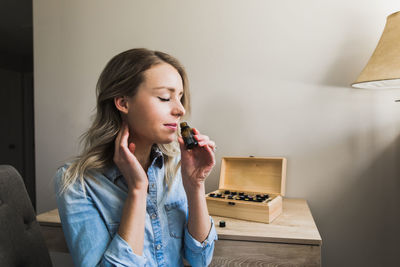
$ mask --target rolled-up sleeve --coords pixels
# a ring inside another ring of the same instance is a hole
[[[136,255],[132,250],[129,244],[117,233],[116,233],[110,244],[104,254],[103,263],[104,266],[144,266],[146,263],[146,258],[143,256]]]
[[[202,242],[197,241],[189,232],[187,227],[187,223],[185,224],[184,245],[184,251],[185,257],[188,261],[193,267],[204,266],[208,266],[212,259],[214,250],[215,242],[218,238],[215,227],[214,222],[211,216],[210,217],[211,223],[211,227],[208,235],[206,239]]]
[[[57,172],[55,176],[55,187],[57,203],[60,217],[64,234],[69,250],[74,262],[75,266],[145,266],[146,262],[146,257],[135,254],[127,242],[123,239],[117,233],[112,237],[105,223],[90,196],[84,193],[79,182],[72,185],[64,193],[60,195],[61,182],[65,167],[61,167]]]

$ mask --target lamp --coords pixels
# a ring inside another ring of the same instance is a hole
[[[382,35],[376,48],[369,61],[357,79],[351,86],[355,88],[374,89],[389,89],[400,88],[400,11],[388,16],[386,24]]]

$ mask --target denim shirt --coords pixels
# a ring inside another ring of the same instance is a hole
[[[55,177],[55,186],[57,203],[63,230],[68,247],[76,266],[183,266],[183,257],[193,266],[208,266],[212,259],[214,248],[214,241],[218,239],[213,220],[210,215],[211,228],[206,239],[201,243],[192,237],[187,228],[188,214],[188,205],[185,191],[183,187],[180,169],[178,172],[168,194],[168,186],[164,180],[163,154],[157,149],[152,151],[152,163],[147,172],[149,183],[149,188],[147,196],[143,253],[142,255],[135,254],[128,243],[117,233],[119,226],[125,200],[127,196],[127,183],[115,164],[102,173],[95,173],[95,179],[84,178],[85,194],[79,181],[71,185],[66,192],[60,195],[61,181],[63,174],[68,166],[67,164],[57,170]]]

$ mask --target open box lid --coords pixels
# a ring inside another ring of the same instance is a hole
[[[260,193],[281,194],[283,197],[285,193],[286,169],[286,158],[276,157],[265,158],[255,157],[222,157],[219,189],[241,191],[246,191]]]

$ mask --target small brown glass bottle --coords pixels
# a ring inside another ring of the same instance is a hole
[[[186,122],[181,122],[180,124],[181,130],[181,134],[185,144],[186,149],[191,149],[198,145],[197,139],[196,141],[192,130]]]

